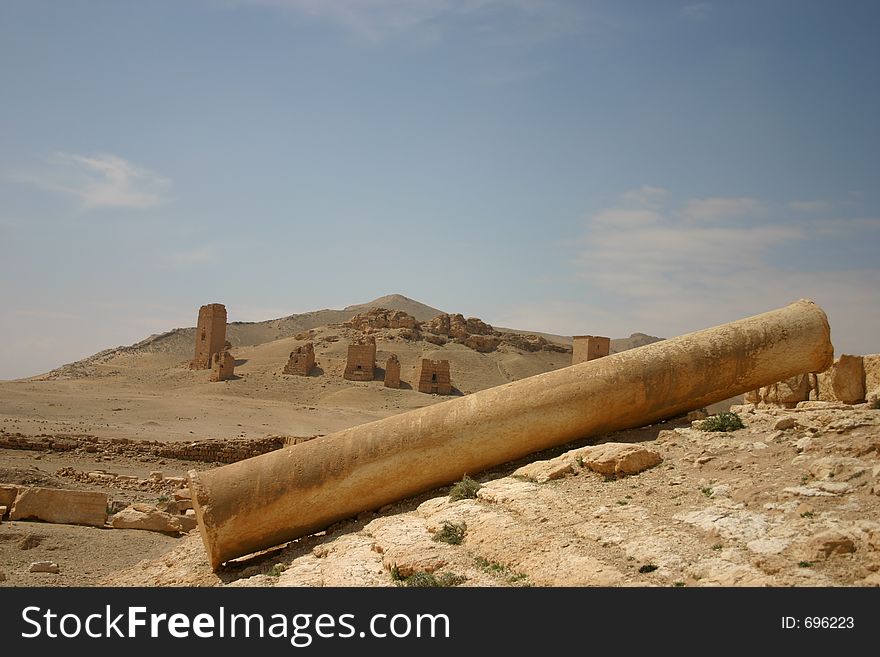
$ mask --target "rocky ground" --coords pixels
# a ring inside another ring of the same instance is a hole
[[[737,409],[746,426],[731,432],[705,432],[698,421],[679,420],[605,436],[598,443],[625,443],[639,455],[655,453],[658,458],[619,460],[638,469],[658,459],[660,463],[634,474],[603,475],[590,468],[597,449],[587,444],[574,444],[476,476],[481,485],[474,498],[451,501],[448,487],[336,525],[326,531],[211,573],[197,530],[181,538],[162,557],[150,557],[93,583],[105,585],[190,586],[392,586],[409,582],[472,586],[880,586],[880,409],[809,401],[796,409],[742,407]],[[440,535],[462,539],[456,544],[433,540]]]

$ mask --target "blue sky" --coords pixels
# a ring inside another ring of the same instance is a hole
[[[814,298],[830,315],[836,352],[880,353],[880,38],[880,2],[738,1],[729,2],[506,0],[205,0],[76,2],[11,0],[0,8],[0,379],[31,375],[104,349],[194,322],[200,303],[225,302],[232,320],[254,321],[327,307],[340,307],[397,292],[451,312],[476,315],[496,325],[560,333],[623,336],[638,331],[669,337],[775,308],[802,297]]]

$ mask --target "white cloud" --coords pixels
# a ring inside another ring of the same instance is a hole
[[[880,227],[880,218],[858,218],[790,224],[774,219],[764,204],[754,199],[690,199],[679,208],[663,212],[619,207],[605,208],[590,217],[573,263],[583,282],[584,307],[548,301],[529,314],[544,315],[548,326],[568,329],[562,333],[599,331],[616,338],[637,331],[666,336],[678,335],[778,308],[801,298],[813,298],[829,315],[836,352],[869,353],[880,351],[880,307],[876,302],[880,281],[880,267],[842,270],[829,253],[830,270],[814,260],[794,265],[783,259],[783,251],[789,246],[825,244],[828,231],[843,239],[870,240]],[[743,225],[738,217],[760,211],[766,214],[760,224]],[[713,219],[698,224],[694,218]]]
[[[656,208],[661,206],[665,200],[668,192],[664,188],[653,186],[645,185],[637,189],[628,191],[621,195],[621,199],[625,204],[651,208]]]
[[[604,300],[601,305],[604,315],[584,310],[585,317],[605,317],[612,310],[617,320],[607,322],[609,333],[615,337],[637,331],[670,337],[763,312],[802,298],[812,298],[829,313],[836,349],[863,354],[880,351],[880,307],[876,302],[880,281],[880,267],[857,269],[823,269],[823,263],[809,261],[793,266],[779,255],[788,246],[823,242],[827,238],[817,229],[830,222],[812,222],[793,225],[766,220],[758,225],[741,225],[737,217],[763,210],[763,204],[751,199],[693,199],[685,202],[682,209],[663,212],[652,211],[652,222],[610,222],[607,217],[630,217],[631,210],[619,207],[604,209],[591,217],[573,263],[591,294]],[[870,218],[833,221],[835,234],[845,239],[858,239],[863,232],[880,228],[880,220]],[[558,308],[547,308],[555,317],[565,319],[570,311]],[[712,218],[712,223],[694,223],[695,217]],[[575,307],[569,313],[581,312]]]
[[[57,152],[48,158],[46,170],[38,173],[23,173],[16,175],[16,179],[34,184],[48,190],[73,196],[87,209],[107,207],[143,209],[158,205],[168,200],[166,194],[170,186],[170,179],[112,154],[103,154],[88,156]]]
[[[800,212],[812,213],[823,212],[827,211],[831,208],[831,204],[825,201],[815,200],[796,200],[788,203],[788,207],[793,210]]]
[[[427,43],[440,41],[447,31],[456,29],[456,25],[446,23],[457,20],[483,35],[509,42],[543,41],[579,31],[583,20],[581,8],[558,0],[226,0],[216,3],[222,6],[261,5],[336,24],[368,41],[378,42],[393,35],[403,35]]]
[[[757,214],[763,210],[763,204],[753,198],[741,197],[711,197],[707,198],[689,200],[681,211],[681,216],[696,221],[714,221],[720,219]]]

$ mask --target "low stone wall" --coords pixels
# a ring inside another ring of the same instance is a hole
[[[182,443],[183,442],[166,443],[155,441],[137,441],[126,439],[101,439],[91,436],[56,436],[48,435],[34,436],[0,433],[0,448],[41,451],[72,451],[90,453],[113,454],[132,457],[150,455],[159,458],[170,458],[183,460],[205,462],[232,463],[279,449],[285,446],[307,441],[313,437],[270,436],[262,438],[212,439]]]

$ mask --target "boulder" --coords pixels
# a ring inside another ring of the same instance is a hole
[[[837,401],[847,404],[859,403],[865,399],[865,370],[862,356],[848,355],[844,354],[826,371],[818,375],[818,400],[823,401]]]
[[[817,561],[826,559],[837,554],[846,554],[854,552],[856,549],[855,544],[852,538],[841,531],[832,529],[822,532],[811,537],[799,545],[801,555],[810,561]]]
[[[40,520],[51,523],[84,525],[101,527],[106,523],[107,517],[108,497],[106,493],[61,489],[54,489],[34,487],[19,488],[19,490],[10,513],[10,520]]]
[[[478,352],[485,353],[491,352],[496,350],[501,341],[499,337],[488,335],[470,335],[464,340],[464,345]]]
[[[624,443],[604,443],[590,449],[583,458],[584,465],[595,472],[609,476],[636,474],[659,464],[662,460],[658,452],[638,444]]]
[[[139,503],[135,503],[115,515],[112,520],[112,527],[123,529],[134,529],[176,534],[183,531],[181,516],[177,516],[166,513],[151,505]]]
[[[28,572],[35,573],[49,573],[56,574],[60,572],[58,564],[54,562],[46,561],[31,562]]]
[[[11,509],[18,493],[18,487],[14,485],[0,484],[0,505],[7,507],[7,510]]]

